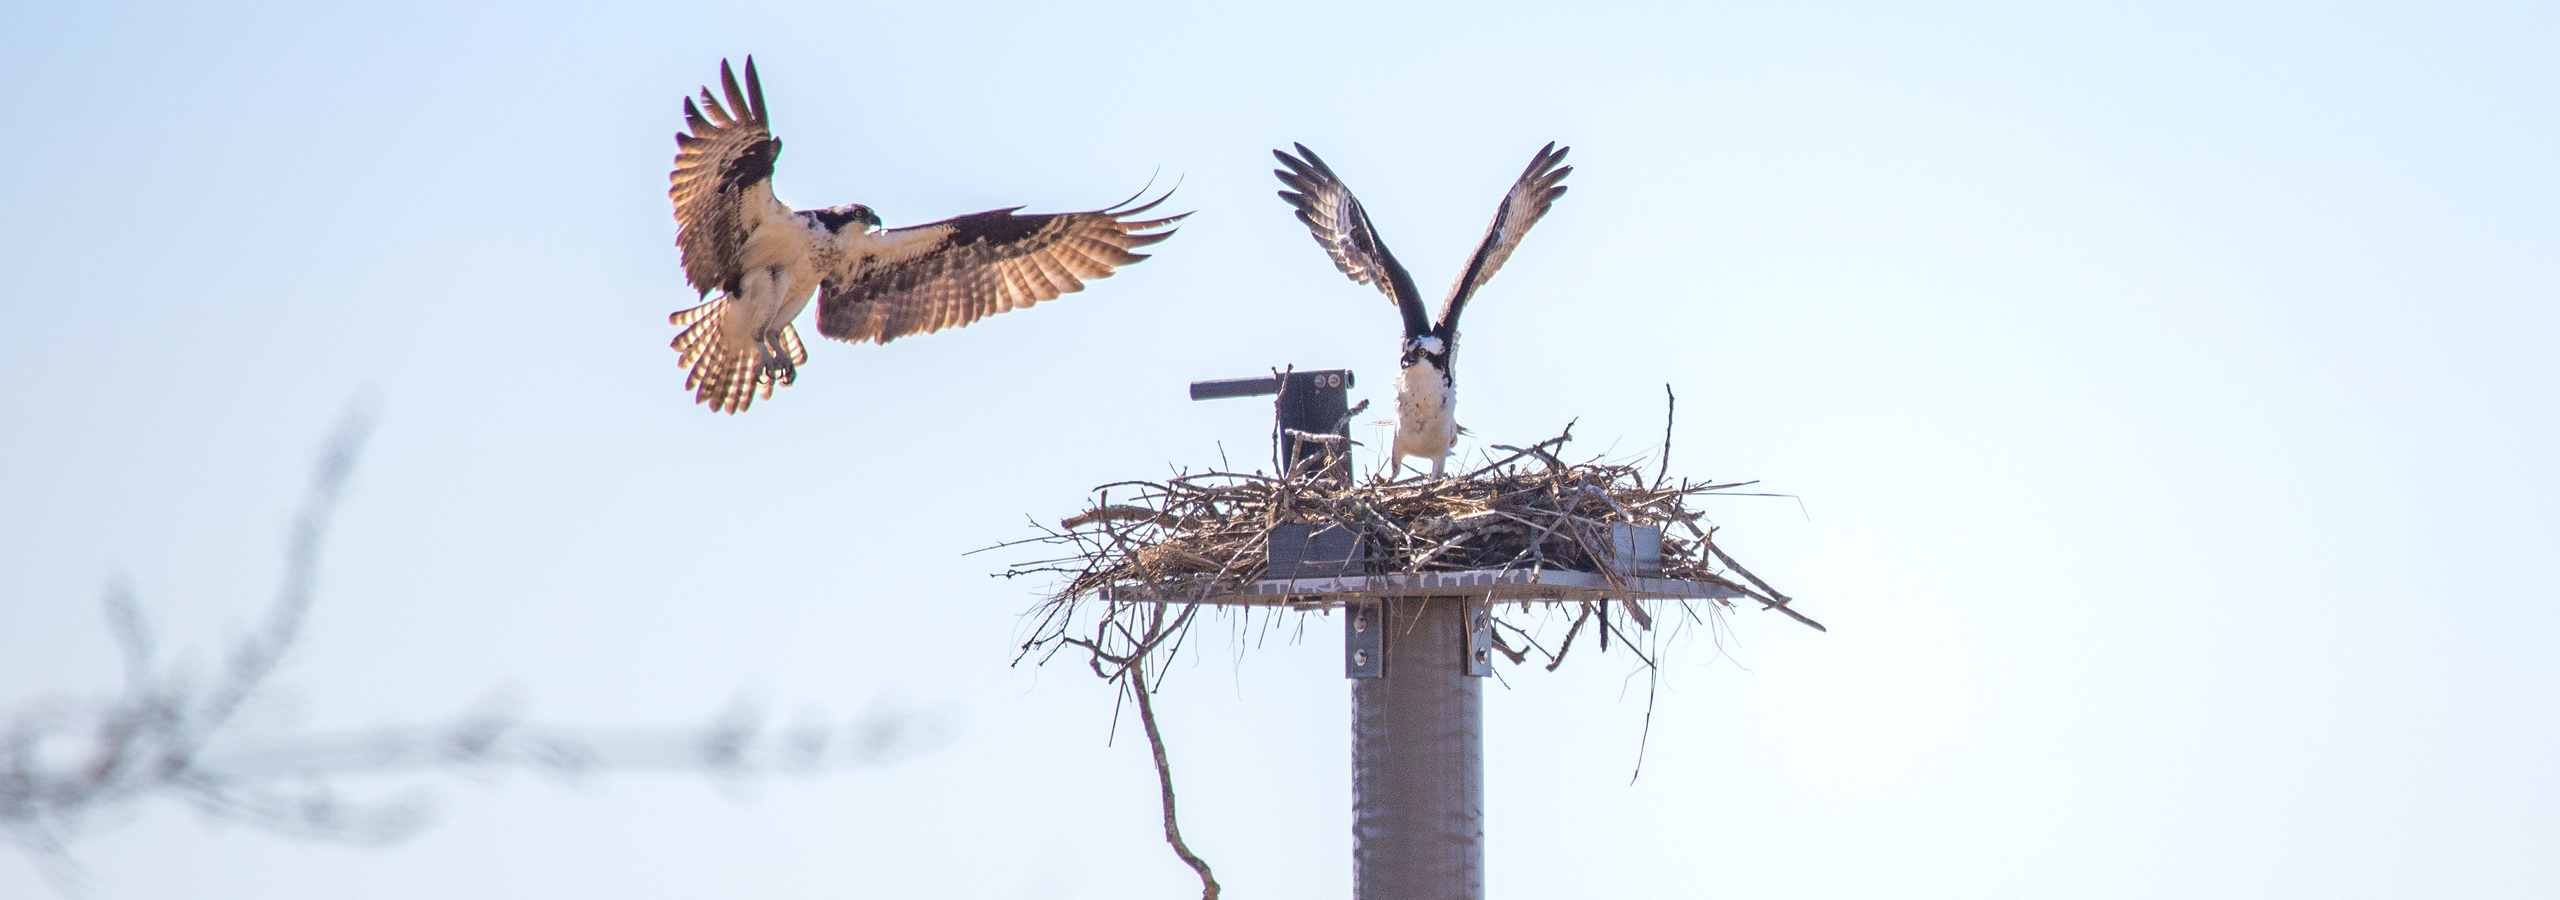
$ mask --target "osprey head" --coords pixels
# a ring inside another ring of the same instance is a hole
[[[881,220],[869,207],[859,204],[847,204],[814,211],[809,214],[831,233],[839,233],[847,224],[858,223],[873,229],[882,225]]]
[[[1436,367],[1445,371],[1447,367],[1448,349],[1445,343],[1436,335],[1427,334],[1408,339],[1404,344],[1400,365],[1409,366],[1428,358]]]

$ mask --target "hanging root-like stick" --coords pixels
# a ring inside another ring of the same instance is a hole
[[[1498,628],[1490,632],[1492,646],[1516,665],[1524,663],[1527,655],[1527,649],[1516,649],[1510,646],[1502,637]]]
[[[1176,813],[1176,800],[1165,746],[1149,700],[1150,691],[1143,671],[1143,656],[1132,657],[1127,686],[1135,697],[1142,724],[1149,741],[1160,785],[1165,836],[1177,856],[1197,873],[1203,885],[1202,900],[1217,900],[1220,890],[1208,864],[1185,844],[1179,830]]]
[[[1572,645],[1575,637],[1592,614],[1592,605],[1585,603],[1561,642],[1560,647],[1552,657],[1547,667],[1547,671],[1554,671],[1562,662]]]

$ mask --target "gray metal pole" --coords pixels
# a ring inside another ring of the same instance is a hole
[[[1354,900],[1483,900],[1482,680],[1468,675],[1469,636],[1464,597],[1399,598],[1389,603],[1383,676],[1353,678]]]

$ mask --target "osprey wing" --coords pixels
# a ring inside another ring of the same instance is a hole
[[[1502,201],[1489,228],[1468,265],[1451,288],[1440,315],[1440,328],[1454,333],[1454,322],[1468,299],[1504,264],[1532,226],[1548,212],[1554,200],[1567,191],[1559,182],[1573,170],[1570,166],[1557,167],[1570,148],[1558,148],[1552,141],[1538,152]]]
[[[1403,313],[1408,337],[1423,335],[1431,326],[1410,276],[1381,241],[1359,201],[1321,159],[1302,144],[1293,144],[1299,157],[1274,149],[1274,156],[1288,168],[1273,174],[1292,190],[1279,192],[1279,196],[1297,210],[1297,218],[1307,225],[1316,241],[1325,249],[1338,269],[1357,283],[1375,285]]]
[[[770,175],[782,143],[772,135],[753,57],[747,60],[744,90],[725,59],[721,65],[721,80],[726,106],[706,87],[701,91],[699,105],[690,97],[682,104],[689,132],[675,135],[679,148],[669,190],[679,225],[678,241],[688,281],[704,295],[716,289],[734,292],[741,270],[740,255],[747,237],[772,201]]]
[[[1084,288],[1083,281],[1110,276],[1116,268],[1149,258],[1131,251],[1162,241],[1175,232],[1161,229],[1189,213],[1152,219],[1135,219],[1164,201],[1160,198],[1134,207],[1061,214],[1015,215],[1017,207],[973,214],[924,225],[888,230],[854,243],[821,282],[819,328],[826,337],[849,341],[887,342],[899,337],[962,326],[993,314],[1024,307]]]

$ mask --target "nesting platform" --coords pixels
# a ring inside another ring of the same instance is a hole
[[[1206,580],[1186,586],[1185,595],[1212,605],[1277,606],[1308,610],[1336,608],[1350,602],[1392,598],[1453,597],[1496,603],[1576,602],[1609,600],[1738,599],[1747,595],[1721,583],[1663,577],[1660,528],[1611,522],[1606,539],[1611,552],[1608,572],[1581,571],[1544,566],[1517,566],[1449,571],[1378,571],[1364,543],[1344,529],[1285,524],[1271,530],[1263,578],[1231,585]],[[1161,586],[1143,593],[1104,584],[1097,593],[1105,600],[1150,600],[1164,596]]]
[[[1059,584],[1033,612],[1016,662],[1073,648],[1100,675],[1133,696],[1155,753],[1168,843],[1201,874],[1206,898],[1217,894],[1206,865],[1186,849],[1175,826],[1172,776],[1148,699],[1200,614],[1233,613],[1242,625],[1341,612],[1344,675],[1352,685],[1354,870],[1359,898],[1483,896],[1483,686],[1499,656],[1521,666],[1535,652],[1553,672],[1584,633],[1608,652],[1613,637],[1646,667],[1659,667],[1663,636],[1693,622],[1714,628],[1688,601],[1705,600],[1710,613],[1745,598],[1820,630],[1716,544],[1716,529],[1690,501],[1751,484],[1672,481],[1663,462],[1650,474],[1624,463],[1569,463],[1557,455],[1572,433],[1523,447],[1493,446],[1511,455],[1442,479],[1355,478],[1348,424],[1367,404],[1346,406],[1347,370],[1289,371],[1262,377],[1193,383],[1193,400],[1275,395],[1274,473],[1213,471],[1099,485],[1088,508],[1025,542],[1061,548],[1061,555],[1013,564],[1002,575],[1054,577]]]
[[[1212,596],[1203,602],[1234,605],[1282,605],[1299,609],[1329,608],[1353,600],[1402,597],[1457,596],[1518,603],[1639,599],[1738,599],[1745,595],[1720,584],[1664,578],[1634,576],[1612,579],[1599,573],[1562,570],[1521,570],[1515,569],[1343,576],[1258,580],[1245,590]]]

